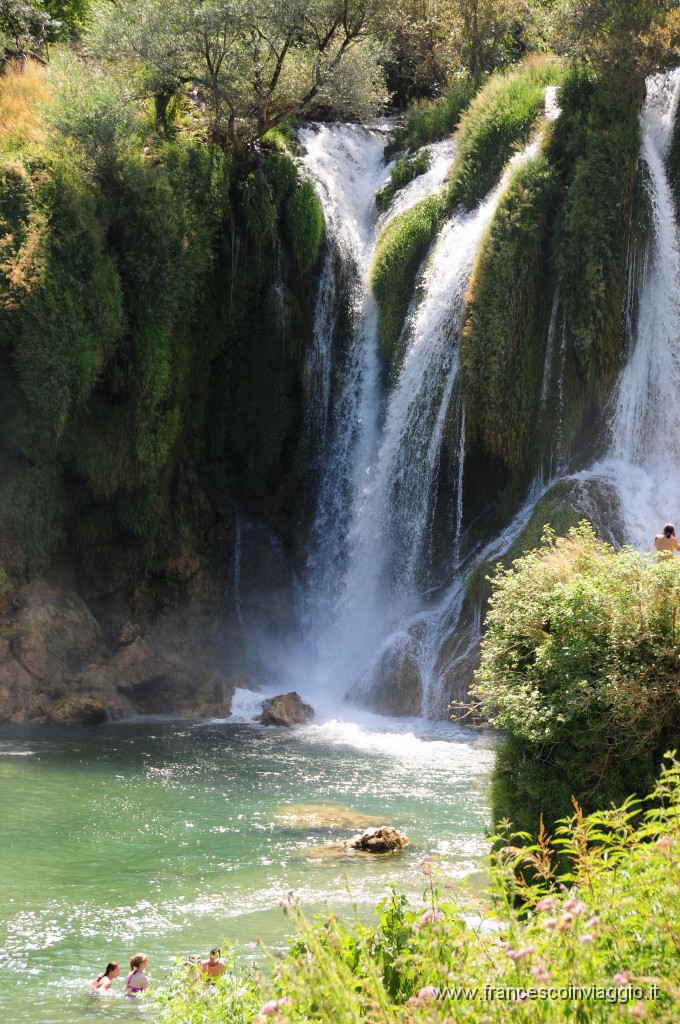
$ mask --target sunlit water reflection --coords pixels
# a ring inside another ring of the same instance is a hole
[[[417,859],[424,852],[439,852],[453,877],[469,873],[484,850],[483,832],[488,823],[485,784],[494,757],[491,745],[466,730],[369,718],[362,725],[335,720],[290,731],[227,723],[131,722],[89,730],[0,726],[0,811],[3,828],[0,865],[0,1019],[16,1024],[78,1024],[104,1018],[153,1017],[153,1008],[132,1007],[121,995],[102,1000],[88,994],[87,983],[113,958],[123,965],[138,948],[149,954],[152,981],[162,987],[175,954],[206,951],[214,942],[232,941],[241,957],[253,956],[246,944],[259,935],[267,944],[282,944],[292,925],[277,904],[290,890],[310,911],[325,905],[349,914],[353,902],[366,917],[393,881],[417,900],[424,886]],[[371,859],[348,854],[333,845],[363,824],[393,823],[411,837],[413,844],[397,857]]]

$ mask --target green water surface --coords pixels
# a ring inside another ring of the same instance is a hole
[[[424,852],[439,853],[453,876],[469,873],[484,850],[483,832],[488,823],[485,785],[493,758],[493,749],[469,732],[453,728],[420,734],[417,727],[382,722],[360,725],[333,721],[290,731],[227,723],[131,722],[90,729],[0,726],[0,1020],[7,1024],[82,1024],[96,1020],[154,1018],[153,1000],[138,1006],[123,998],[121,980],[112,998],[100,999],[88,992],[88,982],[115,959],[126,969],[130,955],[141,950],[150,957],[149,976],[157,989],[166,984],[174,955],[205,953],[212,944],[233,941],[237,957],[254,957],[249,944],[259,935],[267,944],[282,945],[292,926],[278,904],[290,891],[310,911],[326,905],[351,914],[353,902],[366,917],[393,881],[417,900],[424,886],[417,859]],[[357,823],[395,823],[413,842],[399,856],[373,858],[348,854],[333,844],[352,834]]]

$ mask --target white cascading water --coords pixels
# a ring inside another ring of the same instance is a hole
[[[314,341],[308,364],[309,400],[309,427],[315,451],[324,457],[317,510],[309,551],[306,588],[301,601],[302,633],[313,650],[305,660],[304,675],[318,691],[330,684],[341,692],[365,666],[365,646],[355,636],[350,644],[340,619],[347,610],[350,589],[343,584],[356,560],[356,524],[362,517],[378,449],[383,410],[376,308],[367,280],[377,238],[389,220],[441,187],[455,153],[451,139],[431,146],[429,169],[398,192],[386,212],[378,219],[374,193],[388,181],[390,167],[384,160],[385,131],[346,125],[321,125],[304,129],[300,134],[305,169],[316,185],[324,210],[329,239],[315,313]],[[350,337],[341,351],[337,329],[343,303],[349,314]]]
[[[379,222],[374,214],[373,195],[386,179],[381,133],[337,126],[303,132],[306,165],[320,192],[333,245],[332,258],[341,260],[352,311],[352,337],[338,382],[331,379],[337,355],[332,349],[339,310],[335,266],[326,264],[317,312],[314,366],[317,425],[324,422],[330,453],[316,523],[304,627],[315,648],[304,673],[314,686],[344,692],[361,678],[370,683],[386,652],[402,651],[418,663],[423,692],[423,714],[431,717],[444,713],[442,648],[460,618],[465,583],[455,569],[455,550],[445,568],[451,582],[433,603],[423,591],[444,426],[456,422],[457,344],[468,277],[477,247],[498,201],[504,183],[473,213],[454,217],[441,232],[420,277],[417,298],[409,314],[405,352],[399,378],[382,411],[375,312],[366,282],[377,232],[391,217],[440,186],[452,149],[433,154],[431,170],[400,192]],[[650,79],[642,118],[642,153],[653,223],[653,239],[641,277],[629,360],[620,377],[611,418],[611,438],[606,456],[588,470],[570,477],[583,483],[584,502],[589,498],[588,483],[599,479],[614,486],[620,498],[625,540],[646,548],[663,521],[680,517],[680,471],[674,464],[674,439],[680,435],[680,234],[665,165],[680,95],[680,71]],[[560,406],[568,334],[555,295],[539,406],[544,409],[553,390]],[[523,506],[503,533],[475,555],[475,562],[499,558],[520,533],[549,483],[538,478]],[[459,452],[453,514],[460,529],[465,422],[458,418]],[[565,471],[559,436],[547,476]],[[546,119],[559,116],[555,89],[546,91]],[[474,627],[469,634],[470,648],[479,638]],[[454,661],[468,653],[459,647],[452,656]],[[532,154],[535,145],[514,161]]]
[[[478,247],[514,167],[537,152],[538,141],[514,157],[501,183],[474,212],[457,214],[442,230],[418,282],[418,296],[407,322],[405,354],[398,380],[382,413],[379,381],[377,322],[367,278],[377,233],[373,196],[389,171],[381,162],[382,135],[346,125],[304,130],[301,136],[307,170],[318,186],[335,252],[351,280],[352,339],[335,401],[330,400],[333,383],[322,383],[316,401],[328,404],[317,418],[330,420],[327,464],[311,550],[303,630],[314,649],[302,670],[312,689],[344,692],[363,678],[370,684],[373,667],[385,644],[413,643],[409,627],[424,605],[432,521],[436,508],[438,471],[445,431],[456,423],[458,436],[457,494],[453,495],[453,538],[459,537],[462,508],[462,469],[464,450],[464,422],[457,398],[458,342],[468,281]],[[433,149],[430,170],[401,191],[378,223],[379,230],[390,218],[440,187],[454,152],[450,142]],[[314,366],[332,367],[333,330],[337,321],[329,280],[319,299],[316,324],[324,328],[315,340]],[[455,539],[448,572],[455,571]],[[319,381],[326,374],[325,368],[312,374]],[[425,661],[433,661],[429,644]],[[425,711],[432,702],[424,696]]]
[[[680,235],[674,200],[665,165],[671,143],[680,94],[680,68],[666,75],[656,76],[647,80],[647,96],[641,118],[643,140],[641,156],[652,217],[653,238],[639,288],[637,322],[634,326],[631,353],[618,383],[611,425],[611,440],[607,456],[581,477],[604,477],[619,494],[625,541],[650,550],[652,538],[665,522],[680,519],[680,471],[674,450],[680,433]]]

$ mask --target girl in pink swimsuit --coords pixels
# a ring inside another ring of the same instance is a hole
[[[148,957],[144,954],[138,953],[130,958],[130,966],[131,970],[126,979],[126,996],[130,998],[135,998],[142,993],[148,988],[149,983],[148,979],[144,973],[148,964]]]

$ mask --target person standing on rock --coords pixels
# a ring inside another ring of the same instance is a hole
[[[659,559],[669,558],[673,558],[675,550],[680,551],[680,543],[676,535],[675,528],[672,524],[668,523],[663,528],[662,533],[654,538],[654,545],[658,553]]]

